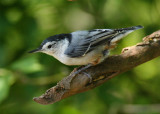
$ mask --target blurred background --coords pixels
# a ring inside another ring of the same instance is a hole
[[[160,89],[159,91],[160,83],[160,57],[141,65],[110,80],[104,84],[90,91],[72,96],[54,104],[45,106],[35,103],[32,99],[33,97],[41,95],[48,89],[55,85],[60,80],[67,75],[73,70],[74,66],[71,67],[64,65],[52,57],[41,53],[29,54],[28,51],[37,48],[44,39],[55,34],[68,33],[78,30],[85,30],[105,28],[122,28],[137,25],[143,25],[145,29],[138,30],[128,36],[119,43],[118,47],[111,54],[119,54],[124,47],[131,46],[141,41],[143,37],[150,34],[155,31],[160,29],[160,0],[67,0],[0,0],[0,113],[3,114],[29,114],[53,114],[51,113],[60,114],[104,114],[133,113],[140,113],[144,114],[149,113],[160,114]]]

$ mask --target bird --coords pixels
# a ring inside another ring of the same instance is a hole
[[[112,29],[101,29],[85,30],[77,31],[70,33],[56,34],[58,35],[51,36],[44,40],[39,47],[29,52],[30,53],[32,53],[41,52],[52,56],[58,60],[62,63],[66,65],[85,65],[87,66],[81,69],[80,69],[78,73],[86,69],[91,66],[93,66],[99,64],[103,61],[108,57],[111,50],[115,48],[118,42],[119,41],[124,37],[135,30],[143,28],[143,26],[139,25],[138,26],[134,26],[126,28]]]

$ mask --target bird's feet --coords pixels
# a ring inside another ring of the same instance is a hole
[[[70,75],[73,77],[80,73],[83,73],[88,77],[90,81],[89,80],[90,84],[92,82],[92,78],[91,75],[85,72],[84,71],[88,68],[94,65],[91,64],[89,64],[83,67],[81,67],[77,69],[78,68],[74,69],[74,72]]]
[[[83,72],[85,75],[86,76],[89,78],[89,83],[93,82],[92,81],[92,79],[91,75],[85,72]]]

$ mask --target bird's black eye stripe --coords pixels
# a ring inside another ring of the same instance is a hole
[[[51,48],[52,46],[53,45],[48,45],[48,48]]]

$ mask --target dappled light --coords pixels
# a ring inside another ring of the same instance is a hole
[[[142,38],[160,29],[160,13],[159,0],[112,0],[42,0],[1,0],[0,3],[0,114],[21,113],[44,114],[95,114],[142,113],[160,113],[160,93],[159,89],[160,79],[160,57],[146,63],[142,64],[127,72],[123,73],[100,86],[89,91],[69,97],[53,104],[45,106],[37,103],[32,100],[33,97],[41,95],[48,89],[55,85],[72,71],[75,66],[66,66],[54,58],[45,54],[39,53],[31,54],[27,51],[37,48],[44,39],[55,34],[68,33],[79,30],[85,30],[115,28],[122,28],[139,25],[145,26],[144,28],[132,33],[119,42],[117,48],[111,51],[111,55],[120,54],[122,49],[122,48],[134,45],[142,41]]]

